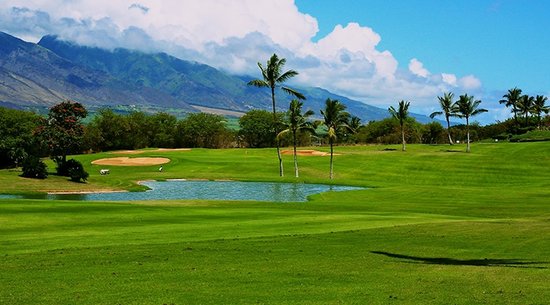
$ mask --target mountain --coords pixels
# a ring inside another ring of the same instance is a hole
[[[88,106],[105,106],[124,105],[151,106],[162,109],[177,109],[187,111],[196,111],[229,110],[234,112],[243,113],[251,109],[271,109],[271,100],[269,90],[247,86],[248,81],[254,78],[250,76],[234,76],[204,64],[179,59],[164,53],[151,54],[125,49],[108,50],[84,46],[61,40],[54,36],[45,36],[36,44],[26,42],[4,33],[0,33],[0,103],[9,107],[28,106],[50,106],[66,99],[76,100]],[[338,99],[347,106],[350,113],[361,118],[365,122],[389,117],[388,110],[376,107],[335,94],[321,88],[292,86],[307,97],[305,108],[314,110],[318,114],[327,98]],[[277,92],[278,110],[286,111],[290,97],[279,89]],[[417,115],[417,120],[424,122],[431,121],[428,117]]]
[[[252,108],[262,108],[260,102],[269,96],[262,90],[248,86],[245,82],[238,78],[227,74],[207,65],[178,59],[163,53],[150,54],[124,49],[116,49],[112,51],[98,48],[81,46],[76,44],[60,40],[53,36],[44,36],[38,44],[73,62],[113,76],[120,80],[139,88],[152,88],[167,93],[177,100],[200,106],[241,111],[246,111]]]
[[[88,105],[114,105],[123,104],[177,106],[191,110],[190,106],[183,102],[178,101],[167,93],[149,88],[132,86],[106,73],[79,64],[62,57],[47,49],[35,44],[26,42],[4,33],[0,32],[0,100],[5,104],[11,104],[29,106],[50,106],[67,99],[75,100]]]

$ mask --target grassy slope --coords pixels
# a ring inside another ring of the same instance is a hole
[[[447,146],[408,146],[409,152],[385,151],[379,146],[337,148],[335,183],[369,186],[370,190],[314,195],[309,203],[205,202],[82,203],[29,200],[16,201],[0,200],[0,303],[177,304],[312,303],[403,304],[544,304],[550,297],[549,271],[550,195],[550,143],[498,144],[473,145],[473,153],[449,152]],[[280,181],[274,150],[198,150],[166,153],[148,152],[149,156],[167,156],[173,160],[158,174],[156,166],[136,168],[111,167],[111,176],[99,176],[97,166],[86,166],[92,176],[84,188],[135,188],[133,181],[147,179],[194,178]],[[40,182],[18,178],[16,172],[0,171],[0,192],[26,191],[83,187],[55,177]],[[327,182],[328,157],[300,157],[301,182]],[[77,156],[85,163],[111,154]],[[292,158],[285,158],[286,172],[291,174]],[[296,181],[291,176],[283,181]]]

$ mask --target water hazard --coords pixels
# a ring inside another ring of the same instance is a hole
[[[357,187],[315,184],[293,183],[251,182],[221,181],[179,181],[148,181],[140,183],[151,189],[144,192],[125,192],[81,194],[50,194],[29,196],[25,195],[0,195],[0,199],[5,198],[68,200],[99,201],[121,201],[156,200],[200,199],[207,200],[244,200],[286,202],[302,202],[307,201],[307,197],[314,194],[333,191],[339,191],[360,190],[365,188]]]

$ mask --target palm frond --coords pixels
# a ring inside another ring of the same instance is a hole
[[[276,139],[281,139],[284,135],[292,131],[290,130],[292,129],[288,128],[278,133],[276,137],[278,138]]]
[[[336,129],[332,126],[328,128],[327,135],[329,138],[330,139],[335,140],[337,138]]]
[[[277,83],[281,83],[285,82],[291,78],[297,76],[299,73],[293,70],[288,70],[281,75],[277,77],[276,81]]]
[[[486,109],[480,108],[482,109],[477,109],[473,111],[470,115],[470,116],[474,116],[478,114],[488,112],[488,110]]]
[[[282,90],[288,94],[293,96],[299,99],[304,100],[307,98],[301,93],[293,89],[286,87],[281,87],[281,91]]]
[[[392,106],[391,105],[388,109],[389,112],[391,116],[395,119],[399,120],[399,115],[397,110]]]
[[[437,111],[432,113],[428,116],[432,119],[437,116],[441,115],[444,113],[441,111]]]
[[[248,82],[248,86],[249,85],[257,87],[270,87],[268,83],[264,80],[255,79]]]

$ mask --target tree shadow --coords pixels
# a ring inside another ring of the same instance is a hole
[[[443,151],[443,152],[456,153],[460,153],[464,152],[464,150],[448,149],[444,150]]]
[[[527,261],[520,259],[490,259],[486,258],[482,259],[464,259],[466,260],[440,257],[421,257],[399,254],[382,251],[370,251],[371,253],[404,260],[407,260],[419,263],[429,264],[446,265],[469,266],[500,267],[526,268],[543,269],[548,269],[547,267],[539,266],[531,266],[534,265],[547,264],[548,262]]]

